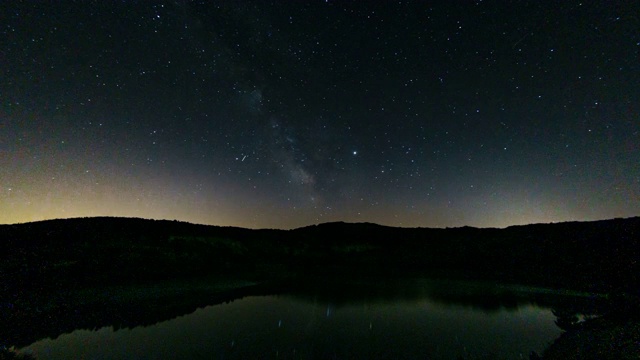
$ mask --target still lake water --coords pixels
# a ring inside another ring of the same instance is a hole
[[[304,294],[287,294],[245,297],[230,302],[201,308],[192,313],[149,326],[115,330],[108,326],[95,330],[77,330],[53,339],[42,339],[20,350],[41,359],[267,359],[528,359],[531,350],[541,354],[562,332],[554,323],[555,317],[550,308],[526,301],[506,306],[487,307],[433,297],[427,293],[395,296],[359,296],[347,298],[327,292],[315,295],[308,292]]]

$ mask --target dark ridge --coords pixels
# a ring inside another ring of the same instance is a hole
[[[509,283],[638,297],[640,293],[640,218],[516,226],[503,229],[463,227],[442,229],[422,228],[397,228],[368,223],[327,223],[290,230],[252,229],[199,225],[176,221],[129,218],[99,217],[52,220],[0,226],[0,340],[5,339],[7,345],[25,344],[45,336],[57,336],[78,327],[107,326],[125,327],[151,323],[190,312],[199,307],[256,293],[272,292],[275,284],[316,284],[319,280],[332,283],[331,279],[386,279],[385,289],[406,278],[435,278],[457,280],[481,280],[487,283]],[[487,308],[517,304],[517,295],[499,299],[481,299]],[[136,309],[146,308],[150,298],[141,298],[138,289],[153,289],[142,292],[158,298],[157,305],[137,315]],[[466,302],[466,295],[441,294],[449,301]],[[262,284],[261,288],[245,288],[249,284]],[[344,290],[346,302],[350,295]]]
[[[48,287],[64,284],[115,284],[207,276],[222,277],[230,276],[254,280],[275,279],[313,274],[408,275],[429,276],[445,274],[449,276],[516,282],[537,285],[607,291],[612,288],[637,289],[640,266],[640,218],[514,226],[503,229],[463,227],[442,229],[428,228],[397,228],[368,223],[327,223],[290,230],[250,229],[190,224],[186,222],[132,218],[98,217],[52,220],[0,226],[1,265],[0,282],[5,290],[22,288],[25,283]]]

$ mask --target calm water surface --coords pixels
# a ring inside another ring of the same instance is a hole
[[[165,358],[186,359],[241,359],[258,358],[281,359],[469,359],[527,359],[531,350],[540,353],[560,335],[561,331],[554,323],[555,318],[550,309],[531,304],[491,309],[467,305],[454,304],[424,296],[405,298],[363,298],[332,301],[330,295],[286,295],[250,296],[227,303],[201,308],[190,314],[150,326],[116,330],[110,327],[93,330],[77,330],[54,339],[42,339],[20,350],[42,359],[161,359]]]

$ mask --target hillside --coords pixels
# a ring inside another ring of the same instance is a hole
[[[140,283],[162,280],[199,277],[232,278],[257,281],[296,277],[340,275],[395,276],[428,276],[484,279],[528,284],[602,291],[626,289],[638,291],[640,269],[640,217],[624,219],[515,226],[504,229],[453,228],[441,229],[419,228],[396,228],[367,223],[329,223],[290,230],[253,230],[240,228],[197,225],[174,221],[160,221],[129,218],[84,218],[44,221],[12,225],[0,225],[0,244],[4,250],[0,255],[0,282],[5,290],[24,288],[26,284],[40,288],[105,284]]]
[[[637,305],[620,307],[637,297],[639,288],[640,218],[518,226],[501,229],[480,229],[468,227],[448,229],[395,228],[371,224],[330,223],[290,230],[262,230],[196,225],[182,222],[121,218],[80,218],[0,226],[0,315],[0,346],[23,346],[43,338],[53,338],[79,328],[92,329],[111,326],[116,329],[151,324],[193,312],[200,307],[258,294],[270,294],[293,288],[303,295],[306,288],[315,296],[316,287],[350,284],[337,292],[347,300],[356,293],[360,282],[376,284],[375,296],[412,290],[403,284],[409,279],[436,278],[439,284],[460,284],[467,280],[483,280],[476,283],[496,284],[501,290],[494,294],[457,292],[431,293],[432,298],[493,309],[532,299],[518,300],[518,289],[542,289],[536,301],[552,306],[562,314],[602,312],[601,299],[618,299],[607,308],[622,310],[624,320],[636,312]],[[549,287],[600,293],[607,296],[576,297],[562,304],[554,297],[545,297]],[[579,345],[568,334],[557,348],[572,348]],[[599,332],[615,331],[618,321],[610,324]],[[503,283],[515,283],[504,293]]]

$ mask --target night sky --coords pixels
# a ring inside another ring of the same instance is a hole
[[[290,1],[64,1],[1,1],[0,15],[0,223],[16,223],[46,219],[102,215],[184,220],[197,223],[255,228],[290,228],[331,221],[370,222],[396,226],[448,227],[459,226],[501,227],[516,224],[640,216],[640,4],[633,1]]]

